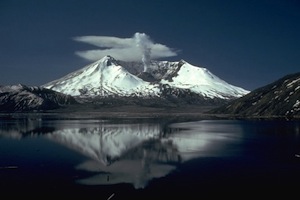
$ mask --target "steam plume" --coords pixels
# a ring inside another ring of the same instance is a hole
[[[151,45],[153,44],[150,39],[149,36],[144,33],[137,33],[139,32],[135,33],[134,38],[137,46],[140,50],[142,54],[142,60],[144,67],[144,72],[146,72],[150,64],[151,54]]]

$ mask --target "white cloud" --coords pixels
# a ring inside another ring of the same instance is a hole
[[[152,59],[156,59],[175,56],[178,54],[174,50],[162,44],[152,42],[146,34],[142,33],[136,33],[133,37],[129,38],[122,38],[106,36],[81,36],[73,38],[75,41],[87,43],[95,46],[100,48],[94,50],[80,51],[74,52],[79,56],[91,61],[95,61],[107,55],[109,55],[119,60],[128,61],[141,61],[145,53],[141,48],[141,41],[137,40],[137,36],[144,36],[140,38],[146,38],[147,40],[143,45],[150,50],[148,55]]]
[[[132,38],[121,38],[106,36],[81,36],[73,38],[75,41],[87,43],[95,46],[107,48],[126,48],[130,46],[134,43],[134,39]]]

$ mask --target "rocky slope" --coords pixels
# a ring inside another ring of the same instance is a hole
[[[38,87],[29,87],[24,85],[18,84],[20,85],[0,86],[0,112],[5,112],[28,111],[38,111],[54,109],[63,106],[76,103],[75,99],[69,95],[67,95],[44,88]]]
[[[211,111],[211,113],[228,114],[232,114],[242,116],[300,116],[300,73],[294,73],[286,76],[270,84],[263,87],[259,88],[240,98],[233,101],[226,105]]]

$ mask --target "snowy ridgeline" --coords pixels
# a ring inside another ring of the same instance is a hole
[[[93,63],[77,71],[71,73],[59,79],[43,85],[43,87],[74,96],[87,96],[91,97],[96,96],[128,96],[151,97],[158,97],[162,96],[164,88],[170,88],[176,91],[182,90],[191,92],[207,98],[213,98],[228,99],[240,97],[248,93],[249,92],[239,87],[234,86],[220,79],[205,68],[194,66],[182,60],[178,62],[158,61],[152,61],[146,71],[142,71],[142,63],[134,63],[118,61],[108,55],[100,60]]]

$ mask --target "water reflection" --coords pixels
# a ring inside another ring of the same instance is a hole
[[[221,123],[217,126],[210,121],[206,121],[183,123],[179,123],[166,127],[163,124],[153,123],[116,124],[103,121],[94,120],[90,121],[53,121],[33,120],[25,122],[24,121],[1,123],[1,129],[0,136],[10,137],[20,139],[24,137],[34,137],[38,136],[43,137],[60,144],[80,153],[88,159],[77,165],[75,169],[91,172],[90,176],[78,180],[78,183],[90,185],[126,183],[131,183],[136,188],[144,188],[151,179],[165,176],[174,170],[178,164],[182,163],[197,157],[206,156],[220,156],[237,154],[236,148],[229,148],[233,144],[238,144],[242,137],[240,127],[229,123]]]
[[[235,123],[228,121],[217,121],[205,120],[197,122],[188,122],[172,124],[170,128],[182,129],[186,129],[168,136],[168,139],[171,140],[181,154],[183,161],[187,161],[194,158],[203,156],[208,157],[230,156],[240,154],[240,148],[236,148],[236,145],[240,145],[240,143],[244,136],[243,134],[242,127]]]
[[[83,154],[92,159],[80,164],[75,168],[80,170],[84,170],[97,173],[96,175],[77,181],[83,184],[103,184],[132,183],[137,188],[143,188],[149,180],[164,176],[174,169],[176,164],[180,163],[180,155],[175,146],[169,141],[164,139],[162,128],[159,124],[102,124],[96,127],[75,128],[59,130],[53,132],[46,135],[47,138],[58,142]]]

